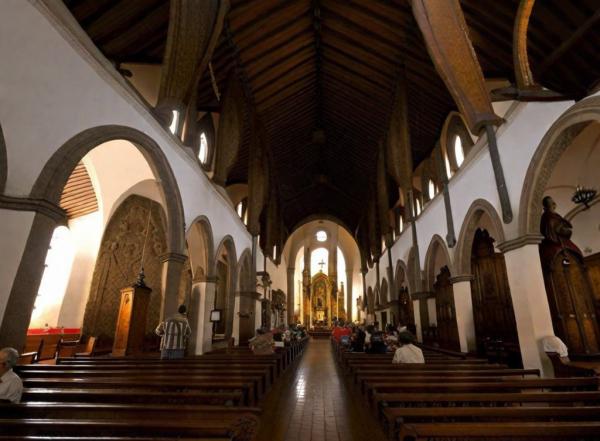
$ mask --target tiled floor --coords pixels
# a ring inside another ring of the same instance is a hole
[[[263,404],[264,408],[258,440],[263,441],[383,441],[385,438],[379,426],[360,396],[355,392],[350,391],[335,363],[329,341],[325,339],[312,339],[297,367],[292,367],[274,386]]]

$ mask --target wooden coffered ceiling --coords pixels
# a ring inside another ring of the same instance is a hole
[[[212,65],[218,86],[222,92],[232,70],[247,82],[247,91],[253,103],[251,107],[265,127],[273,177],[278,189],[285,224],[290,230],[307,216],[326,215],[336,217],[353,230],[363,215],[375,180],[375,161],[378,142],[385,137],[399,72],[403,69],[407,80],[409,123],[414,167],[429,155],[438,138],[445,118],[456,106],[431,61],[407,0],[232,0],[225,27],[212,58]],[[538,0],[534,6],[528,36],[531,67],[537,82],[550,89],[576,99],[586,95],[600,80],[600,0],[579,0],[575,2],[556,0]],[[162,0],[64,0],[66,5],[104,54],[116,63],[162,64],[169,20],[169,1]],[[471,39],[486,78],[514,81],[512,33],[519,0],[461,0]],[[237,161],[228,177],[228,184],[247,182],[248,155],[251,135],[247,129]],[[200,83],[198,110],[219,111],[208,71]]]

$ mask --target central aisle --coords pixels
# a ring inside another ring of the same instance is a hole
[[[336,365],[331,349],[331,345],[328,339],[311,339],[297,367],[292,366],[270,392],[263,404],[263,413],[258,440],[283,441],[385,441],[383,433],[367,405],[360,400],[360,396],[349,391]]]

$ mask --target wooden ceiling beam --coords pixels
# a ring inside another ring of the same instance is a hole
[[[330,58],[339,64],[353,66],[353,70],[358,71],[358,69],[362,69],[366,71],[369,78],[376,78],[378,83],[387,85],[393,83],[393,72],[387,72],[376,68],[378,67],[367,63],[363,60],[350,55],[334,46],[331,46],[324,42],[323,47],[323,55],[325,59]]]
[[[297,78],[292,85],[280,84],[276,85],[279,86],[268,94],[263,92],[263,96],[258,96],[257,94],[256,101],[258,106],[263,109],[266,109],[275,104],[281,101],[286,97],[304,88],[309,84],[314,83],[316,76],[314,70],[310,71],[300,78]]]
[[[585,23],[584,23],[555,49],[542,63],[537,70],[537,75],[542,75],[566,53],[575,43],[583,37],[583,35],[600,21],[600,8],[598,8],[593,15],[588,18]]]
[[[299,54],[289,59],[262,75],[254,79],[251,83],[255,94],[260,94],[260,91],[274,85],[280,81],[284,81],[291,76],[293,79],[304,74],[309,70],[314,69],[314,53],[312,48],[307,48]]]
[[[281,64],[301,53],[307,50],[307,48],[311,48],[314,54],[314,49],[312,39],[304,37],[306,38],[295,38],[286,43],[285,50],[281,48],[276,49],[253,61],[246,61],[250,81],[267,73]]]

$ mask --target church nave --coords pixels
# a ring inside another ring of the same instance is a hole
[[[316,339],[312,338],[297,366],[292,368],[284,375],[267,396],[264,402],[258,440],[283,441],[382,441],[386,439],[382,431],[367,405],[360,396],[354,393],[336,364],[329,339]]]

